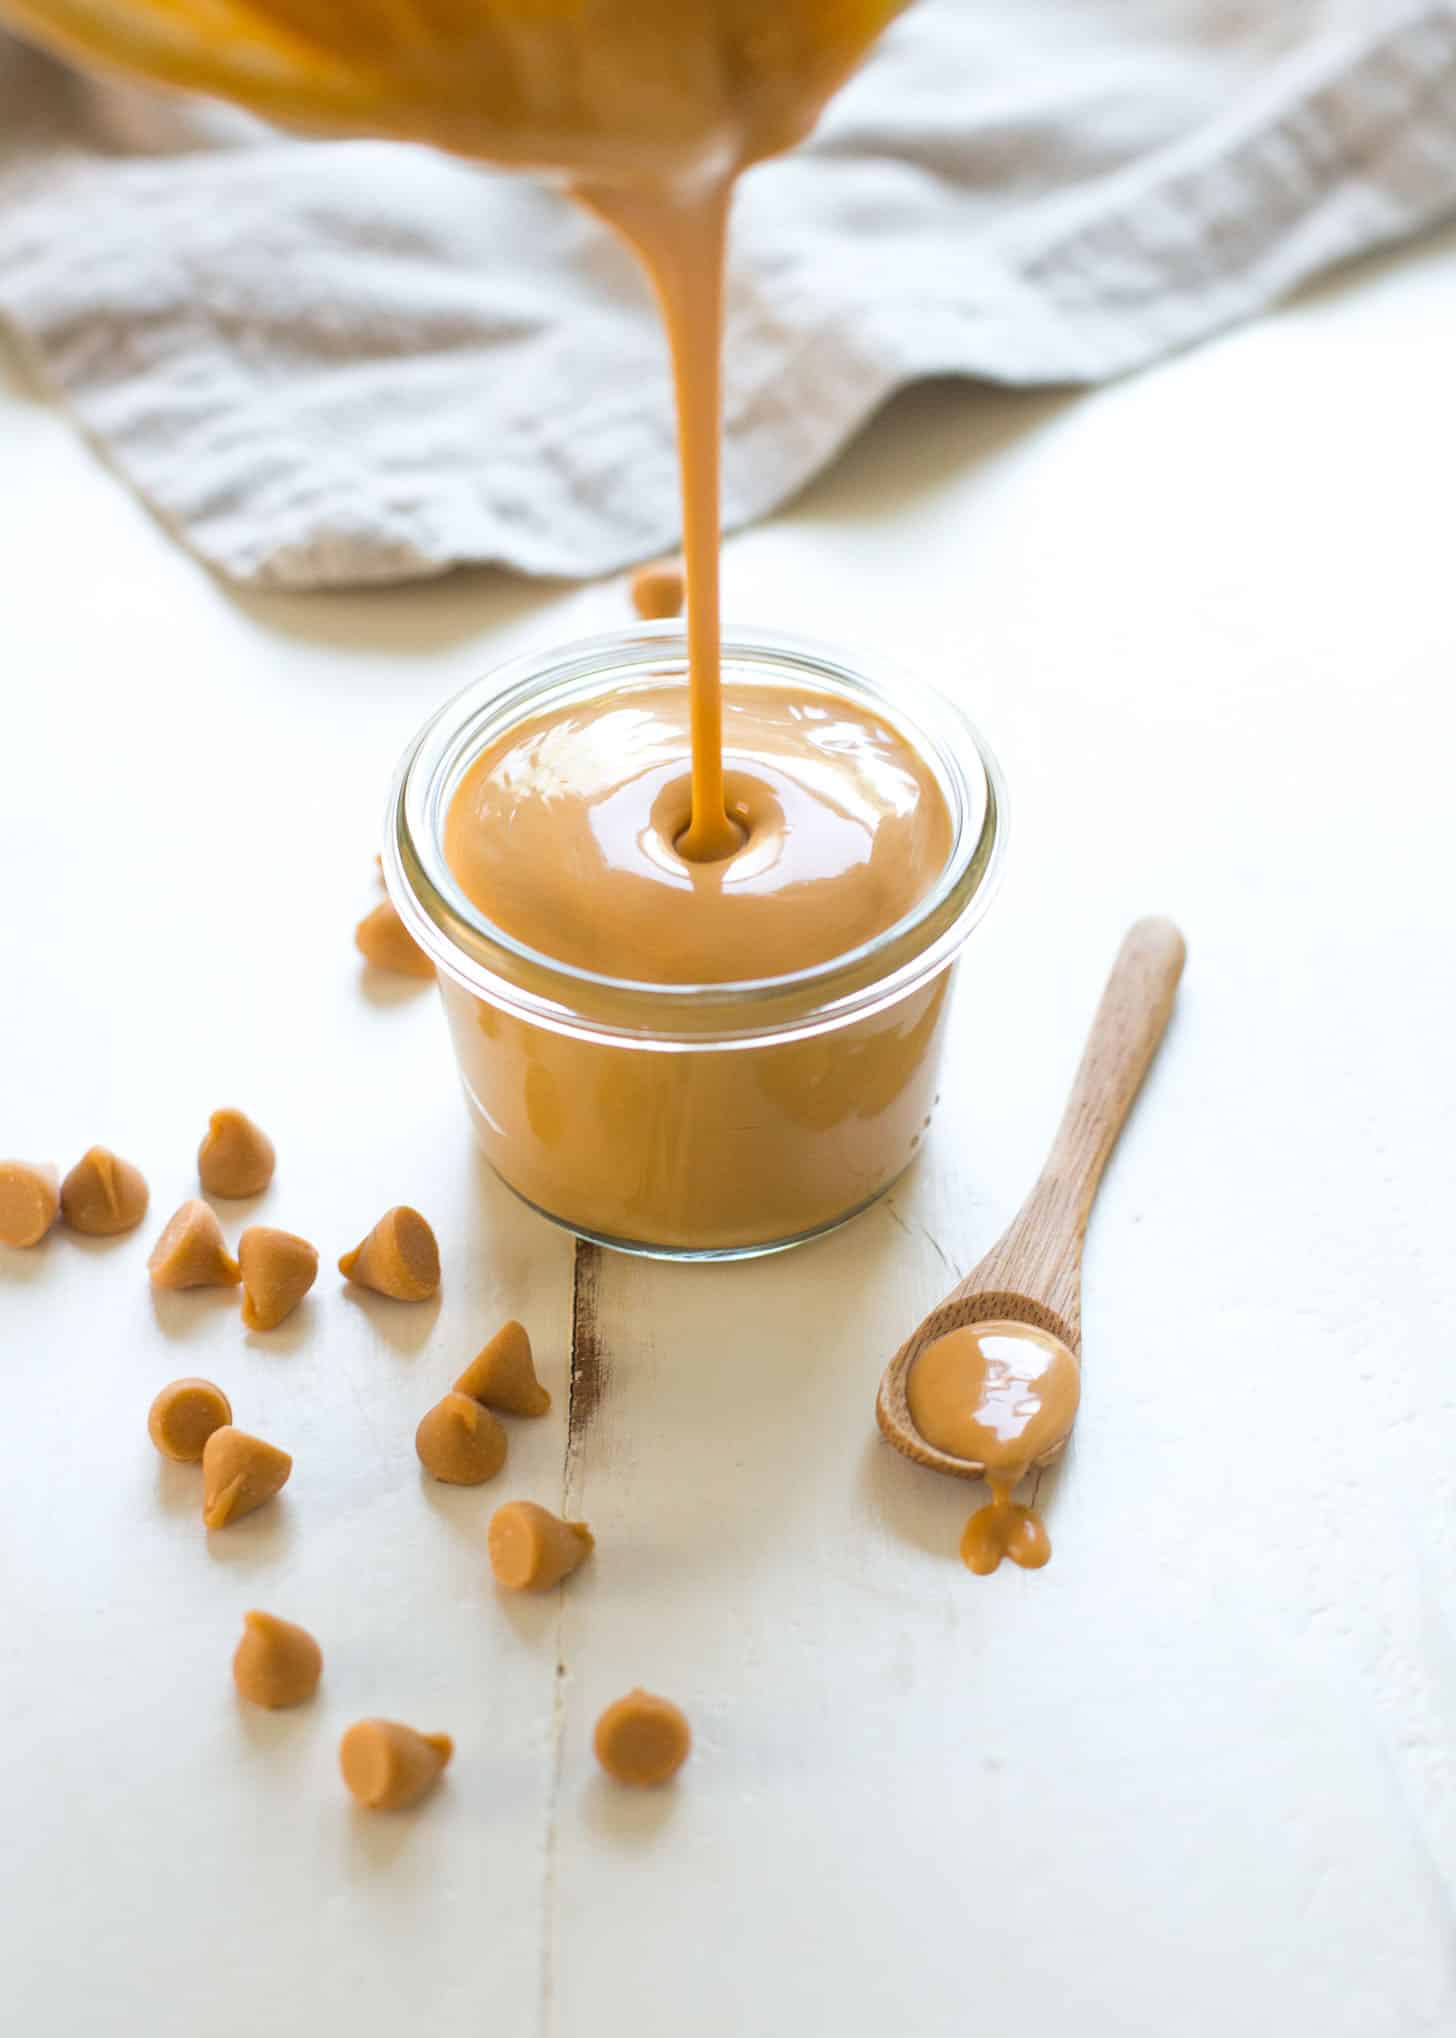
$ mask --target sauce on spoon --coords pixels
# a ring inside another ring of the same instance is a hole
[[[965,1326],[934,1340],[921,1351],[910,1370],[906,1391],[911,1420],[925,1441],[950,1456],[983,1466],[992,1500],[969,1518],[960,1544],[961,1555],[973,1573],[994,1573],[1004,1556],[1026,1569],[1045,1565],[1052,1551],[1045,1526],[1034,1506],[1014,1504],[1011,1494],[1033,1463],[1064,1441],[1075,1418],[1080,1396],[1080,1366],[1068,1347],[1053,1335],[1024,1322],[1002,1319]]]

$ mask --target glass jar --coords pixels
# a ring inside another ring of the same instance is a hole
[[[1004,788],[995,758],[968,720],[945,698],[879,667],[871,676],[828,647],[780,635],[726,634],[721,651],[725,690],[764,684],[861,703],[892,724],[930,764],[952,820],[949,858],[932,888],[900,921],[848,953],[787,976],[704,985],[660,984],[606,976],[558,962],[498,929],[462,892],[441,847],[451,799],[472,762],[516,724],[636,684],[687,683],[687,646],[677,624],[656,624],[600,636],[513,661],[465,689],[431,718],[410,746],[396,779],[383,858],[386,886],[409,932],[435,964],[475,1133],[496,1174],[525,1202],[580,1236],[624,1250],[673,1258],[733,1258],[783,1249],[837,1226],[878,1198],[912,1161],[928,1126],[955,959],[993,894],[1005,837]]]

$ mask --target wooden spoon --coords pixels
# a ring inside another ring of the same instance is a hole
[[[1184,937],[1169,920],[1149,917],[1133,925],[1122,945],[1095,1017],[1062,1122],[1042,1173],[1007,1232],[982,1260],[918,1326],[885,1369],[876,1399],[876,1419],[887,1440],[913,1461],[959,1478],[984,1477],[984,1465],[948,1455],[927,1443],[911,1422],[906,1393],[908,1374],[923,1347],[954,1329],[999,1320],[1021,1321],[1058,1337],[1081,1362],[1080,1290],[1082,1252],[1090,1213],[1102,1173],[1168,1022],[1185,957]],[[1065,1434],[1034,1461],[1039,1466],[1051,1463],[1066,1446]]]

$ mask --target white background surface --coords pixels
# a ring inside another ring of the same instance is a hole
[[[0,1148],[66,1165],[98,1139],[144,1166],[154,1207],[132,1237],[0,1254],[5,1473],[0,1480],[0,1935],[8,2027],[41,2038],[92,2032],[546,2038],[796,2033],[1205,2038],[1231,2030],[1418,2038],[1455,2020],[1456,1186],[1451,378],[1456,236],[1448,235],[1133,383],[1086,398],[930,390],[902,403],[795,509],[727,549],[727,614],[896,649],[964,698],[1003,755],[1015,809],[1006,888],[969,952],[932,1149],[891,1201],[831,1240],[780,1260],[711,1270],[602,1262],[605,1394],[580,1456],[564,1465],[572,1244],[511,1202],[473,1154],[433,993],[367,982],[352,949],[394,758],[443,695],[516,648],[627,619],[619,585],[560,594],[483,577],[360,597],[235,599],[175,550],[13,369],[0,394]],[[974,1490],[936,1481],[875,1441],[876,1376],[906,1329],[993,1240],[1033,1175],[1123,926],[1153,909],[1185,925],[1191,957],[1173,1030],[1107,1181],[1088,1247],[1082,1419],[1048,1502],[1052,1566],[975,1580],[954,1555]],[[150,1295],[144,1257],[192,1173],[208,1110],[235,1101],[271,1131],[281,1160],[267,1197],[223,1212],[230,1237],[256,1214],[317,1239],[327,1268],[299,1316],[268,1338],[242,1333],[233,1297]],[[487,1490],[424,1483],[411,1448],[415,1421],[505,1313],[527,1321],[556,1401]],[[198,1475],[156,1459],[144,1423],[156,1387],[185,1371],[221,1381],[240,1420],[296,1455],[281,1502],[210,1539],[198,1522]],[[488,1579],[484,1522],[508,1494],[560,1504],[567,1475],[599,1553],[561,1596],[506,1605]],[[457,1737],[446,1785],[413,1816],[353,1811],[334,1767],[339,1731],[374,1711]],[[627,1798],[594,1774],[589,1728],[602,1704],[639,1680],[687,1707],[698,1743],[674,1789]],[[446,1267],[441,1303],[416,1311],[342,1292],[331,1261],[398,1199],[435,1221]],[[243,1710],[227,1672],[242,1610],[257,1603],[311,1626],[327,1658],[318,1701],[278,1717]]]

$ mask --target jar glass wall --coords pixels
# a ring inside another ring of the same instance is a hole
[[[568,966],[508,935],[462,893],[442,851],[449,804],[471,764],[518,723],[639,685],[687,684],[686,646],[676,625],[656,625],[610,634],[516,661],[469,687],[432,718],[408,750],[396,782],[383,860],[387,886],[408,930],[436,965],[475,1134],[496,1172],[523,1200],[576,1233],[622,1249],[680,1257],[732,1257],[782,1249],[840,1224],[885,1191],[915,1156],[928,1126],[956,958],[991,898],[1005,834],[1004,790],[994,758],[969,722],[945,699],[881,668],[869,674],[832,649],[780,636],[728,633],[722,648],[724,690],[771,686],[869,707],[898,730],[930,766],[952,822],[949,856],[929,890],[900,921],[848,953],[788,975],[703,985],[649,983]]]

